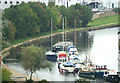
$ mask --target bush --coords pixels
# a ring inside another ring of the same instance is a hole
[[[116,13],[120,14],[120,8],[115,8],[112,10]]]
[[[26,80],[27,83],[33,83],[33,80],[31,79]]]
[[[2,68],[2,80],[3,82],[8,81],[13,81],[10,76],[13,74],[6,69],[7,68]]]
[[[45,79],[41,79],[43,80],[39,81],[39,83],[50,83]]]
[[[88,79],[78,79],[74,82],[77,83],[89,83],[91,82],[86,80]]]

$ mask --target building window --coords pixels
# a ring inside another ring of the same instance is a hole
[[[0,3],[1,5],[1,0]]]
[[[11,4],[14,2],[10,1],[10,5]]]
[[[16,4],[19,4],[19,1],[16,1]]]
[[[5,1],[5,4],[7,4],[7,1]]]
[[[58,3],[60,3],[60,0],[58,0]]]
[[[24,3],[24,1],[21,2]]]
[[[68,1],[70,2],[71,0]]]

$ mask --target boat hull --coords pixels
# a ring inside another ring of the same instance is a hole
[[[46,55],[46,59],[50,61],[55,62],[57,61],[57,55]]]
[[[95,78],[102,78],[100,79],[104,78],[103,74],[104,76],[104,72],[95,72]]]
[[[79,72],[79,74],[78,72],[79,76],[84,78],[91,79],[95,79],[95,73],[93,72]]]
[[[107,81],[116,82],[120,81],[120,77],[117,75],[107,75],[109,76],[105,76],[104,79]]]

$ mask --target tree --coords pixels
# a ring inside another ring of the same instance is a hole
[[[112,10],[116,13],[120,14],[120,7],[119,8],[115,8]]]
[[[81,11],[79,13],[80,15],[79,19],[81,20],[78,22],[81,22],[81,25],[85,27],[85,25],[86,27],[88,23],[92,20],[93,12],[92,13],[91,8],[85,5],[76,4],[75,6],[74,4],[74,7],[75,9]]]
[[[22,3],[22,4],[14,6],[9,7],[11,8],[5,9],[4,14],[4,16],[8,19],[15,25],[16,29],[16,39],[19,38],[26,38],[27,36],[31,36],[35,35],[35,34],[40,31],[38,31],[39,27],[37,23],[38,23],[38,17],[37,16],[29,6],[27,3]]]
[[[50,2],[49,1],[48,6],[52,8],[53,7],[55,7],[55,2]]]
[[[42,46],[40,47],[35,47],[33,44],[32,46],[24,47],[22,49],[22,65],[24,69],[29,71],[31,73],[30,76],[30,80],[32,80],[32,75],[33,73],[41,68],[46,68],[46,67],[50,68],[51,67],[51,63],[50,62],[46,60],[46,58],[44,54],[45,54],[45,51]]]

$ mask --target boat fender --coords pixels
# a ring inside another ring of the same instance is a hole
[[[60,73],[60,69],[59,67],[59,71]]]
[[[76,69],[73,70],[76,72]]]
[[[63,69],[60,70],[63,72]]]

